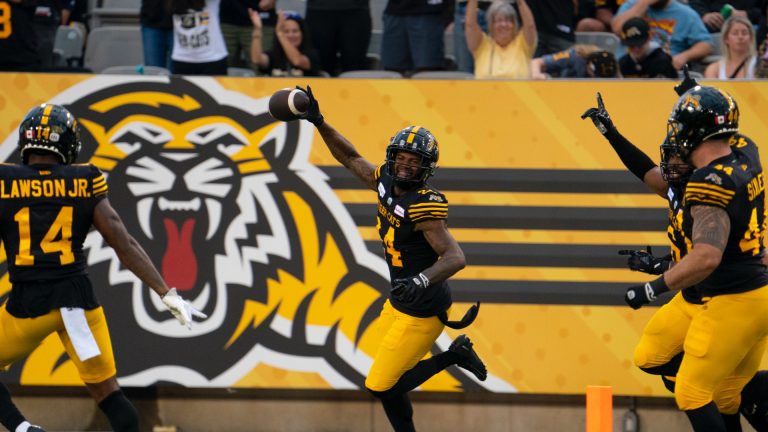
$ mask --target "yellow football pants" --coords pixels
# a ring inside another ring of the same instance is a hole
[[[67,333],[59,310],[54,310],[45,315],[34,318],[17,318],[8,313],[4,304],[0,309],[0,371],[6,368],[14,362],[28,355],[47,337],[53,332],[57,333],[69,357],[76,367],[82,380],[86,383],[99,383],[115,375],[116,370],[112,347],[106,320],[102,307],[84,312],[89,327],[100,350],[100,354],[83,362],[78,357]]]
[[[685,301],[679,292],[668,304],[661,307],[647,324],[634,355],[635,365],[644,368],[663,365],[675,355],[684,350],[685,354],[676,379],[675,398],[678,406],[682,411],[699,408],[714,400],[721,412],[734,415],[738,410],[741,390],[757,371],[765,349],[768,332],[768,286],[745,293],[715,296],[702,305],[691,304]]]
[[[412,368],[429,353],[432,346],[445,327],[436,316],[425,318],[414,317],[395,310],[387,299],[377,322],[377,331],[383,335],[372,366],[365,382],[367,388],[374,391],[385,391],[393,387],[404,373]]]

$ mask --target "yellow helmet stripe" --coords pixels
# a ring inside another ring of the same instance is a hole
[[[43,115],[41,121],[41,125],[47,125],[49,117],[53,108],[53,105],[48,105],[44,108]]]
[[[409,144],[411,144],[415,138],[417,133],[422,129],[420,126],[414,126],[411,130],[408,137],[407,142]]]

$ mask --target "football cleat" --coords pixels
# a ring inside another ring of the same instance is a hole
[[[473,349],[473,345],[469,338],[463,334],[454,339],[448,350],[456,353],[459,357],[458,366],[473,373],[479,381],[485,381],[487,377],[487,370],[485,365]]]

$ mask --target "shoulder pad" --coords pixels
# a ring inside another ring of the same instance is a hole
[[[732,172],[733,168],[729,166],[718,168],[712,166],[708,166],[694,171],[694,172],[686,187],[685,196],[686,205],[695,204],[712,205],[724,208],[728,205],[736,193],[735,189],[736,187],[728,171]]]

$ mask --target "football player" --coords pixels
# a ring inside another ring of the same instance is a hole
[[[43,104],[32,109],[21,122],[17,149],[23,164],[0,164],[0,236],[4,245],[11,288],[8,300],[0,311],[0,371],[34,350],[49,335],[56,332],[89,392],[106,415],[114,431],[139,431],[139,419],[135,408],[124,395],[117,383],[115,362],[104,312],[97,300],[87,273],[87,259],[82,245],[92,225],[116,253],[122,264],[159,295],[165,305],[182,325],[191,326],[192,317],[205,318],[205,314],[196,310],[167,285],[142,248],[129,233],[107,198],[108,186],[105,178],[98,168],[90,164],[73,165],[81,147],[77,119],[61,105]]]
[[[11,399],[10,393],[4,384],[0,383],[0,423],[12,432],[46,432],[39,426],[30,424],[27,420],[21,413]]]
[[[439,156],[438,143],[433,134],[423,127],[409,126],[397,132],[386,147],[386,163],[376,167],[361,156],[350,142],[324,120],[317,101],[308,86],[309,108],[302,118],[314,124],[333,156],[378,195],[377,226],[391,278],[391,290],[378,319],[378,325],[383,337],[365,382],[366,388],[382,402],[386,414],[395,431],[414,431],[413,410],[407,393],[449,366],[456,365],[471,372],[479,381],[487,378],[486,368],[466,335],[458,336],[446,351],[423,360],[446,325],[461,329],[472,322],[478,310],[474,305],[460,323],[446,321],[452,303],[447,279],[465,266],[465,258],[462,250],[447,228],[448,204],[446,197],[427,182],[436,169]]]
[[[583,117],[590,117],[598,128],[606,137],[629,169],[657,193],[668,198],[670,223],[668,233],[672,246],[672,255],[662,258],[653,257],[649,252],[635,251],[620,251],[631,254],[628,263],[631,269],[660,275],[685,256],[697,242],[689,240],[693,226],[690,215],[684,216],[698,197],[686,188],[693,167],[688,163],[690,152],[678,144],[678,133],[670,133],[661,148],[662,160],[660,169],[643,153],[618,133],[606,111],[598,93],[598,108],[589,109]],[[673,392],[675,387],[674,378],[684,359],[683,348],[688,351],[687,337],[701,336],[700,332],[691,332],[689,328],[698,314],[707,308],[714,295],[704,286],[695,285],[681,290],[669,304],[662,307],[649,322],[635,352],[635,363],[645,371],[665,376],[665,383]],[[693,82],[686,86],[678,86],[680,92],[691,89],[686,95],[694,101],[687,110],[692,110],[699,100],[705,101],[699,121],[713,121],[698,143],[715,139],[725,141],[732,153],[748,161],[743,167],[754,167],[756,182],[763,183],[757,146],[748,138],[737,133],[738,123],[738,111],[733,100],[716,89],[697,87],[698,83]],[[741,411],[750,423],[759,430],[767,430],[765,392],[768,373],[749,371],[749,376],[740,376],[737,381],[728,380],[714,397],[730,430],[738,430],[738,391],[734,397],[734,382],[740,383],[739,389],[749,377],[753,378],[741,393]],[[626,300],[634,308],[652,300],[658,292],[649,284],[628,289]],[[761,243],[756,249],[750,250],[749,262],[760,262],[763,255]],[[696,426],[694,419],[699,418],[699,428],[701,414],[688,412]],[[733,250],[726,250],[726,259],[732,259]],[[699,241],[706,246],[699,247],[706,251],[709,245],[704,239]],[[756,273],[765,268],[759,264],[753,269]],[[702,205],[709,206],[716,205],[706,199]],[[697,194],[701,194],[698,185],[692,190]],[[679,400],[685,400],[685,388]],[[680,408],[692,406],[689,401]],[[750,237],[751,246],[756,241]],[[762,207],[755,212],[762,213]]]

